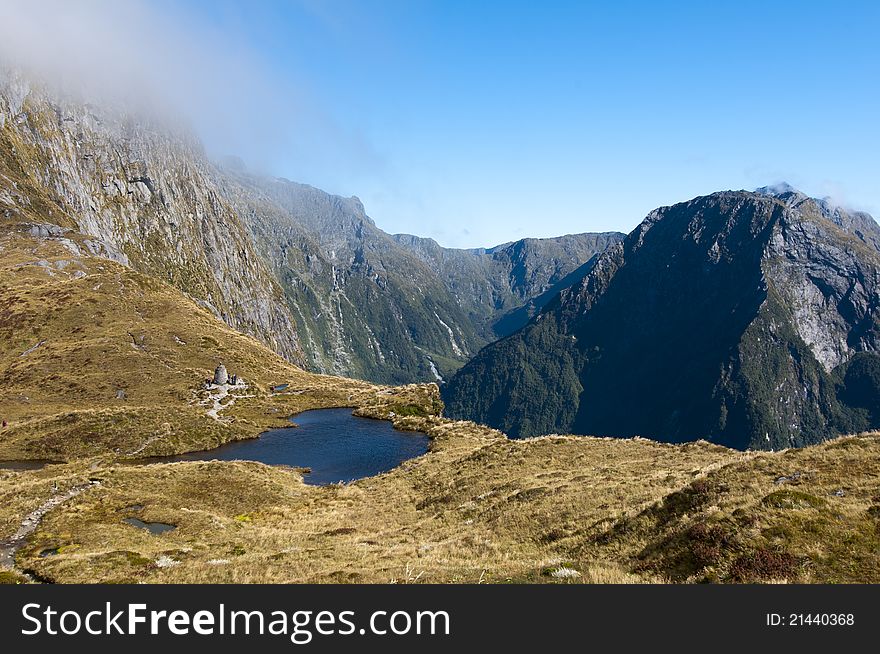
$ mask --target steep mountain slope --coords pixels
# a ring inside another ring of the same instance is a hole
[[[117,109],[101,109],[31,83],[17,73],[0,67],[0,216],[6,225],[32,223],[45,233],[73,229],[89,236],[95,247],[139,271],[157,276],[192,296],[233,327],[256,337],[293,362],[303,360],[293,323],[277,283],[253,247],[249,233],[209,177],[211,167],[198,143],[190,136]]]
[[[271,263],[293,313],[311,368],[389,384],[438,379],[450,375],[472,354],[496,337],[491,323],[507,309],[518,308],[542,293],[615,239],[616,235],[578,235],[546,240],[531,239],[486,251],[444,249],[430,239],[399,235],[392,237],[376,227],[357,198],[344,198],[283,179],[263,177],[228,168],[218,173],[218,183],[250,229],[259,249]]]
[[[385,383],[399,383],[436,379],[438,368],[450,373],[483,343],[478,341],[471,323],[434,272],[375,226],[357,198],[342,198],[295,182],[227,172],[220,183],[251,231],[259,250],[270,262],[294,314],[312,369]]]
[[[394,237],[437,271],[456,300],[466,311],[482,337],[488,341],[508,335],[522,326],[558,292],[581,278],[589,268],[584,266],[597,254],[623,239],[625,235],[615,232],[602,233],[586,233],[543,239],[528,238],[487,249],[468,250],[444,248],[431,239],[398,233]]]
[[[551,432],[620,436],[639,435],[672,442],[703,438],[739,448],[781,448],[816,442],[837,434],[862,430],[877,424],[880,392],[880,258],[874,248],[830,218],[821,202],[745,192],[722,192],[654,211],[621,243],[600,256],[584,279],[561,294],[521,331],[484,349],[452,379],[445,394],[450,415],[479,420],[520,437]]]
[[[254,336],[288,359],[316,370],[391,384],[447,378],[476,351],[497,336],[491,326],[505,310],[520,311],[506,322],[518,325],[535,310],[528,302],[541,293],[550,298],[552,285],[578,267],[609,242],[605,236],[582,235],[515,244],[486,253],[457,251],[448,258],[463,257],[468,264],[447,274],[437,264],[376,227],[357,198],[341,198],[302,184],[219,169],[207,160],[199,142],[188,132],[117,106],[100,108],[30,81],[15,71],[0,68],[0,218],[6,226],[27,225],[43,236],[73,230],[88,236],[86,247],[140,271],[168,281],[240,331]]]

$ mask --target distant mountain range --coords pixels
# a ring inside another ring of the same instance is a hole
[[[670,442],[704,439],[738,448],[777,449],[813,443],[841,433],[852,433],[880,426],[880,229],[870,215],[846,211],[825,200],[814,200],[787,186],[750,192],[722,192],[653,211],[626,239],[599,256],[585,277],[560,293],[522,329],[480,351],[450,382],[444,393],[449,415],[484,422],[517,437],[556,432],[612,436],[642,436]]]
[[[385,383],[443,380],[463,364],[470,356],[497,337],[494,325],[510,311],[526,310],[530,302],[542,302],[541,295],[624,235],[581,234],[552,239],[527,239],[488,250],[445,249],[432,240],[408,235],[390,235],[377,228],[358,199],[334,196],[313,187],[277,178],[260,177],[238,170],[218,170],[220,185],[252,235],[283,289],[287,304],[294,316],[303,348],[312,369]]]
[[[703,438],[737,448],[786,448],[880,426],[880,228],[870,215],[841,208],[828,199],[812,199],[787,185],[717,193],[653,211],[632,233],[577,234],[545,239],[526,239],[485,249],[449,249],[430,239],[379,230],[356,197],[345,198],[287,180],[256,175],[233,162],[212,163],[192,135],[140,117],[53,94],[14,71],[0,68],[0,228],[42,240],[78,240],[69,246],[169,283],[237,330],[254,337],[291,362],[315,371],[387,384],[434,381],[443,385],[448,415],[492,425],[515,437],[557,433],[647,437],[674,442]]]

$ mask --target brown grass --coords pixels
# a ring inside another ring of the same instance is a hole
[[[804,581],[879,581],[880,436],[868,435],[780,453],[739,453],[704,442],[668,446],[646,440],[551,436],[515,442],[484,426],[442,419],[436,386],[378,387],[362,382],[309,374],[286,363],[258,343],[230,329],[172,289],[110,262],[84,257],[76,265],[86,276],[24,264],[72,258],[64,246],[8,235],[0,241],[0,368],[4,381],[0,412],[12,425],[0,434],[0,458],[61,458],[68,462],[28,472],[0,471],[0,540],[14,533],[24,516],[54,494],[92,479],[101,482],[48,514],[17,558],[19,572],[6,572],[0,580],[21,580],[20,570],[56,582],[358,582],[583,583]],[[169,454],[253,436],[303,409],[352,405],[360,415],[393,419],[398,428],[425,431],[431,438],[430,452],[390,472],[347,485],[307,487],[296,470],[245,462],[194,462],[134,466],[131,455]],[[216,421],[207,416],[201,384],[220,359],[250,384]],[[127,516],[177,525],[171,532],[155,536],[123,522]],[[290,383],[285,393],[271,393],[271,384]],[[39,341],[44,344],[22,358],[21,353]],[[120,386],[126,390],[126,400],[115,399]]]

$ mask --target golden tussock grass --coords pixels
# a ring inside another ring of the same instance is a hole
[[[434,384],[390,388],[304,372],[228,327],[172,288],[107,261],[74,255],[60,242],[36,242],[10,233],[0,240],[0,364],[4,381],[0,412],[12,424],[0,435],[0,458],[52,458],[67,462],[33,471],[0,471],[0,541],[15,532],[24,517],[54,494],[90,480],[100,482],[49,513],[17,556],[17,568],[54,582],[299,582],[636,583],[716,581],[879,581],[880,437],[870,434],[780,453],[741,453],[703,442],[672,446],[646,440],[550,436],[514,442],[481,425],[438,417],[442,407]],[[135,458],[211,447],[286,423],[287,417],[305,409],[349,405],[360,415],[392,419],[398,428],[423,431],[431,437],[430,452],[384,474],[345,485],[308,487],[297,470],[245,462],[188,462],[137,466]],[[248,383],[213,419],[202,384],[220,360]],[[174,530],[156,536],[124,522],[129,517],[175,525]],[[282,393],[271,392],[276,383],[290,384]]]

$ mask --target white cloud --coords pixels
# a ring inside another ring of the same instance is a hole
[[[0,6],[0,59],[97,101],[112,101],[182,120],[192,126],[215,154],[238,153],[249,165],[276,171],[280,162],[298,160],[315,169],[314,179],[319,180],[325,170],[347,166],[377,166],[377,157],[362,135],[342,130],[309,90],[305,80],[294,89],[290,71],[279,72],[234,30],[209,25],[171,3],[136,0],[87,0],[75,2],[60,0],[5,0]]]

